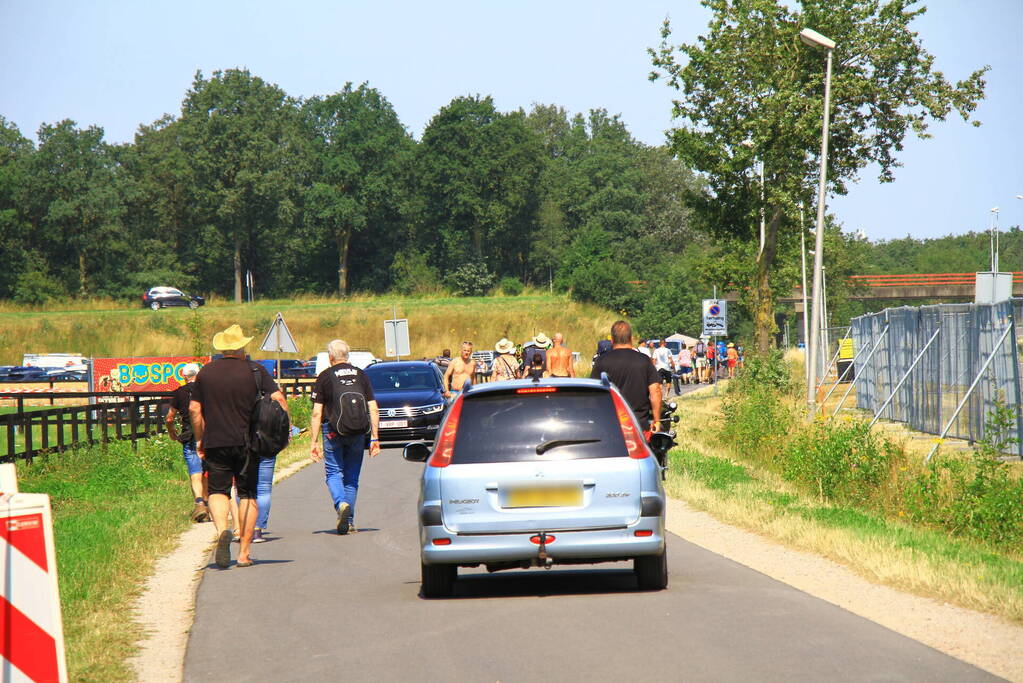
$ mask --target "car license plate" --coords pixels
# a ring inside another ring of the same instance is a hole
[[[379,422],[379,428],[406,428],[408,425],[408,420],[387,420]]]
[[[581,485],[576,484],[565,484],[565,485],[522,487],[510,488],[506,493],[504,507],[509,508],[538,507],[557,507],[562,506],[569,507],[582,505],[583,498]]]

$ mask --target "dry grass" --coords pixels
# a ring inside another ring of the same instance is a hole
[[[871,518],[865,514],[834,508],[800,496],[794,488],[776,475],[742,462],[740,466],[754,478],[736,481],[727,491],[709,487],[706,482],[682,469],[669,474],[669,493],[725,522],[761,534],[796,549],[816,553],[845,565],[870,581],[1023,622],[1023,573],[1019,558],[998,558],[963,541],[954,541],[939,532],[920,530]],[[680,400],[680,413],[684,415],[677,441],[684,452],[696,453],[738,465],[719,440],[715,424],[720,418],[721,400],[703,391]],[[837,525],[826,523],[819,518],[843,517],[845,512],[854,521]],[[798,501],[792,504],[778,504],[783,499]],[[860,525],[856,521],[859,516],[866,520]]]
[[[145,309],[50,311],[12,311],[0,313],[0,364],[19,364],[23,352],[74,352],[93,357],[191,355],[193,348],[192,320],[197,315],[202,348],[207,349],[214,333],[235,322],[256,339],[250,347],[254,358],[270,358],[274,354],[256,351],[277,312],[282,313],[305,358],[314,355],[332,338],[344,338],[355,348],[367,348],[383,358],[383,320],[391,317],[393,304],[399,318],[409,318],[411,351],[414,358],[437,356],[444,347],[456,351],[462,340],[472,340],[478,349],[490,349],[503,336],[522,343],[541,331],[549,336],[562,331],[569,345],[588,360],[599,338],[607,333],[614,315],[597,307],[579,304],[557,295],[526,294],[516,297],[497,296],[474,298],[433,297],[394,299],[359,294],[344,300],[307,296],[294,300],[205,306],[195,314],[186,309],[167,309],[156,312]]]

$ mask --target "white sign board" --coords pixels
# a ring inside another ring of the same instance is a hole
[[[1012,273],[1006,272],[976,272],[975,277],[975,303],[982,304],[993,304],[1012,298]]]
[[[409,337],[408,319],[384,320],[384,335],[385,357],[392,357],[411,356]]]
[[[298,354],[299,350],[297,345],[281,314],[282,313],[278,313],[275,320],[268,331],[260,347],[261,350],[268,351]]]
[[[703,327],[702,336],[708,337],[713,336],[728,336],[727,325],[727,300],[707,299],[703,301]]]

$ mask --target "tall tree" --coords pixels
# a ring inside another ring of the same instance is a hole
[[[205,222],[215,227],[219,234],[207,238],[223,237],[233,254],[234,296],[236,302],[242,301],[243,259],[259,274],[269,276],[266,260],[258,255],[274,248],[273,232],[295,221],[295,205],[305,162],[297,109],[294,101],[281,89],[244,70],[215,71],[209,80],[197,73],[182,105],[180,140],[194,176],[198,212]]]
[[[34,209],[34,221],[45,241],[44,251],[48,254],[50,265],[67,264],[57,268],[69,287],[73,281],[81,294],[90,293],[89,272],[105,259],[104,253],[109,241],[120,233],[119,220],[123,209],[116,185],[117,164],[112,148],[103,141],[103,129],[95,126],[80,130],[74,121],[65,120],[53,125],[43,124],[38,131],[39,146],[30,163],[31,191],[28,200]]]
[[[319,232],[326,232],[336,247],[338,291],[342,296],[347,295],[349,283],[349,252],[353,237],[378,234],[384,223],[398,215],[404,196],[402,165],[404,155],[410,154],[414,143],[387,99],[365,83],[355,88],[348,82],[339,93],[323,98],[315,97],[305,102],[303,108],[313,150],[315,180],[306,192],[307,221]]]
[[[13,294],[13,284],[24,269],[28,231],[23,202],[29,187],[28,178],[28,163],[34,151],[33,143],[23,136],[15,124],[0,116],[0,262],[8,265],[0,271],[0,297],[7,297]]]
[[[847,186],[869,162],[879,165],[881,181],[890,181],[907,132],[927,138],[928,121],[944,120],[954,108],[966,121],[983,95],[985,66],[953,85],[946,79],[909,25],[926,10],[912,8],[913,0],[804,0],[796,4],[777,0],[702,0],[713,15],[707,33],[692,44],[672,45],[670,23],[664,22],[660,49],[650,51],[654,68],[651,79],[662,77],[683,96],[673,102],[673,115],[684,123],[670,132],[672,150],[706,177],[709,191],[695,200],[702,226],[707,230],[758,242],[754,282],[750,290],[758,350],[767,350],[775,326],[770,278],[775,265],[780,235],[799,230],[797,218],[800,200],[809,204],[818,174],[823,95],[824,56],[800,43],[798,33],[807,26],[835,40],[828,184],[829,191],[844,195]],[[761,244],[758,222],[762,211],[766,224]],[[764,185],[760,185],[757,163],[764,163]]]

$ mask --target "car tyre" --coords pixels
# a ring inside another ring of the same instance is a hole
[[[198,308],[199,305],[197,301],[193,300],[189,301],[188,306],[190,309],[194,309]]]
[[[452,593],[454,582],[457,577],[457,565],[451,564],[440,564],[428,565],[421,562],[421,585],[422,595],[427,598],[449,597]]]
[[[149,306],[151,310],[156,311],[160,309],[161,307],[160,303],[158,301],[154,301],[149,304]]]
[[[639,589],[646,591],[664,590],[668,584],[668,574],[666,549],[657,555],[643,556],[634,558],[634,571],[636,575]]]

